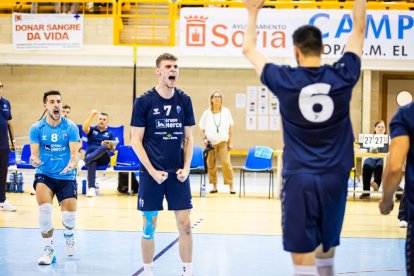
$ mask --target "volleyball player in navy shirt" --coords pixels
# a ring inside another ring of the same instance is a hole
[[[18,209],[6,200],[6,187],[10,149],[9,146],[9,133],[10,135],[10,140],[14,140],[14,134],[12,121],[11,106],[9,101],[3,97],[3,91],[4,85],[0,80],[0,211],[15,211]],[[15,150],[13,147],[11,150]]]
[[[349,110],[352,90],[359,78],[361,64],[360,59],[365,34],[366,4],[364,0],[355,0],[353,12],[353,28],[344,50],[344,54],[334,65],[321,65],[321,55],[323,48],[321,31],[314,26],[306,25],[299,28],[293,34],[294,53],[299,67],[282,66],[270,63],[266,57],[256,49],[256,25],[258,13],[263,4],[264,0],[246,0],[245,4],[248,11],[248,21],[243,50],[244,54],[261,77],[261,81],[279,98],[283,129],[284,146],[283,163],[282,218],[283,242],[284,249],[292,254],[295,275],[332,275],[334,271],[333,261],[334,251],[339,242],[345,209],[347,193],[347,180],[353,164],[353,136]]]
[[[159,78],[158,84],[153,88],[136,99],[134,104],[131,122],[131,143],[142,164],[140,171],[140,183],[138,195],[138,209],[143,213],[143,229],[141,243],[145,275],[152,275],[152,266],[154,251],[154,236],[159,210],[163,210],[163,200],[165,195],[168,205],[168,210],[174,210],[179,234],[179,248],[183,266],[182,275],[192,275],[192,238],[190,216],[192,205],[189,176],[193,145],[192,128],[195,124],[191,98],[175,86],[179,71],[176,63],[177,57],[167,53],[159,56],[156,61],[156,73]]]
[[[394,191],[398,188],[401,181],[403,168],[405,163],[405,196],[408,204],[406,208],[408,225],[406,243],[406,265],[407,275],[414,275],[414,255],[413,253],[414,245],[414,195],[414,111],[414,102],[400,108],[391,121],[390,126],[391,138],[390,149],[384,173],[383,182],[383,198],[379,204],[380,210],[382,214],[389,214],[393,208]]]

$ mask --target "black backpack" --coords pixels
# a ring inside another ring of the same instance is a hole
[[[119,172],[118,175],[118,189],[117,187],[118,192],[123,193],[128,193],[128,175],[130,172]],[[136,176],[135,173],[131,172],[131,182],[132,193],[137,193],[138,191],[139,184]]]

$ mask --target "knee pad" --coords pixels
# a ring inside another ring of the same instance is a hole
[[[65,228],[69,230],[71,230],[75,227],[76,223],[76,212],[72,211],[62,211],[62,223]]]
[[[154,237],[155,229],[157,228],[153,227],[153,217],[159,216],[158,215],[158,211],[142,211],[144,217],[145,215],[146,221],[146,222],[144,226],[143,227],[142,238],[146,240],[152,240]]]
[[[53,229],[52,222],[52,204],[48,203],[44,203],[44,204],[39,205],[39,222],[40,230],[42,233],[46,233],[52,229]]]

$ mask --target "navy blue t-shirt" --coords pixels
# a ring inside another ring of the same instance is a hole
[[[89,132],[87,136],[88,140],[87,152],[89,152],[93,151],[101,146],[102,141],[107,140],[115,140],[115,138],[114,134],[110,131],[106,129],[104,131],[100,131],[98,127],[99,126],[91,126]]]
[[[183,168],[184,162],[183,149],[184,127],[195,125],[195,121],[192,104],[190,97],[180,90],[176,88],[172,98],[166,99],[160,96],[156,90],[153,88],[142,95],[135,100],[131,121],[131,126],[138,127],[145,127],[143,139],[143,146],[151,162],[155,169],[175,173],[178,169]]]
[[[361,65],[360,58],[354,54],[347,51],[336,63],[315,68],[282,66],[268,63],[264,67],[261,80],[280,101],[280,111],[282,119],[284,140],[283,171],[284,175],[299,173],[316,173],[337,170],[350,170],[353,166],[354,161],[353,148],[353,132],[349,113],[352,90],[359,78]]]
[[[410,146],[409,151],[407,155],[405,173],[405,191],[407,199],[408,213],[408,218],[411,223],[414,219],[414,102],[400,108],[396,113],[392,119],[390,123],[391,139],[400,136],[409,136],[410,142]]]
[[[0,148],[5,149],[9,149],[8,121],[12,119],[10,102],[6,99],[1,97],[0,102]]]

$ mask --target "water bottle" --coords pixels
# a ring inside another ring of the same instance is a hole
[[[17,175],[17,186],[15,188],[16,192],[21,193],[23,193],[23,176],[22,172],[18,172]]]
[[[201,197],[206,197],[206,184],[204,183],[202,183],[201,188]]]
[[[87,186],[87,182],[84,178],[84,180],[82,180],[82,194],[85,195],[86,195]]]
[[[10,192],[15,192],[16,180],[16,172],[11,172],[10,175]]]
[[[99,184],[97,183],[95,184],[95,188],[96,196],[100,195],[99,194]]]

